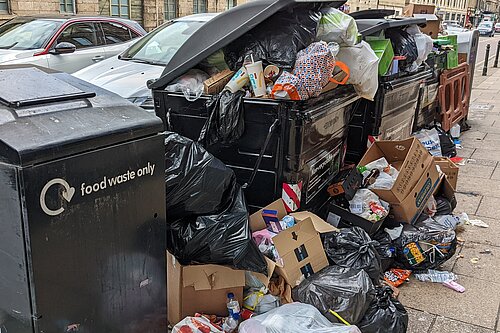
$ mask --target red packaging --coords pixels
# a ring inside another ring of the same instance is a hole
[[[245,308],[240,312],[240,315],[242,319],[242,320],[246,320],[254,316],[254,312]]]
[[[397,287],[403,283],[408,279],[411,274],[411,270],[405,270],[401,269],[391,268],[390,270],[385,272],[384,276],[384,280],[391,285],[395,287]]]

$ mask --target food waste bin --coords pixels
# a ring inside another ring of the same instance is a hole
[[[244,98],[244,114],[245,132],[233,145],[216,144],[206,147],[208,151],[233,169],[240,184],[244,185],[246,199],[253,212],[282,197],[289,210],[306,209],[317,211],[326,206],[329,196],[326,189],[338,171],[343,161],[348,121],[352,115],[353,105],[359,98],[351,86],[344,86],[327,92],[306,101],[290,101],[259,98]],[[182,93],[168,92],[164,89],[168,84],[216,51],[225,47],[265,21],[272,22],[278,15],[288,15],[290,9],[303,5],[305,10],[322,3],[318,1],[306,3],[284,0],[272,1],[254,1],[234,8],[214,18],[193,34],[181,47],[166,67],[161,78],[148,84],[153,91],[156,114],[165,122],[166,128],[194,140],[198,139],[202,127],[209,116],[205,104],[212,96],[203,95],[195,101],[188,101]]]
[[[421,88],[426,81],[432,77],[433,73],[431,69],[425,69],[422,65],[415,73],[401,73],[379,76],[379,87],[373,101],[362,99],[356,106],[348,131],[348,142],[346,156],[346,161],[357,163],[364,154],[371,141],[371,137],[383,140],[399,140],[407,138],[411,135],[416,110],[418,105]],[[426,19],[421,18],[387,19],[379,17],[387,13],[374,10],[373,18],[369,18],[370,11],[363,11],[362,15],[353,13],[361,35],[365,38],[373,37],[378,38],[390,29],[401,29],[410,25],[418,25],[426,23]]]
[[[37,332],[166,332],[165,220],[164,140],[162,120],[117,96],[64,73],[45,72],[36,68],[0,67],[0,175],[2,186],[0,199],[0,332],[32,333]]]

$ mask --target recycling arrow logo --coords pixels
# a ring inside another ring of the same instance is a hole
[[[52,216],[56,216],[64,212],[64,207],[61,207],[55,210],[48,208],[46,204],[45,199],[48,189],[52,186],[58,184],[63,187],[62,197],[69,203],[72,199],[75,193],[75,188],[70,186],[64,179],[59,178],[55,178],[48,182],[43,188],[40,195],[40,205],[42,209],[47,215]]]

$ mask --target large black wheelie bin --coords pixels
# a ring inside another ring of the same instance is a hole
[[[392,75],[379,76],[379,87],[373,102],[362,98],[354,111],[354,115],[349,125],[348,142],[346,160],[357,163],[365,153],[371,137],[383,140],[398,140],[407,138],[412,134],[413,122],[418,104],[422,85],[433,76],[433,70],[421,66],[418,70],[412,73],[400,73]],[[400,29],[414,24],[421,25],[427,21],[423,18],[410,18],[392,19],[380,18],[380,11],[374,11],[374,18],[369,18],[369,11],[363,11],[362,18],[357,18],[356,13],[351,14],[355,17],[359,30],[363,37],[377,35],[391,29]]]
[[[351,86],[344,86],[322,94],[318,97],[305,101],[288,101],[258,98],[244,98],[244,110],[245,132],[235,143],[230,145],[215,144],[205,148],[233,169],[240,184],[244,185],[247,202],[253,211],[260,208],[283,196],[285,204],[294,210],[298,202],[301,209],[320,210],[327,202],[329,198],[326,188],[338,171],[343,161],[347,128],[353,106],[358,98]],[[250,2],[232,9],[214,18],[193,34],[180,48],[165,69],[161,78],[149,84],[153,91],[156,114],[164,120],[167,129],[195,140],[199,137],[201,128],[209,116],[205,104],[211,96],[203,95],[194,102],[187,101],[183,94],[165,91],[165,87],[175,79],[197,65],[203,59],[234,41],[261,24],[268,22],[299,8],[304,11],[326,4],[321,1],[310,1],[304,2],[288,0],[263,0]],[[344,3],[329,1],[325,3],[338,6]]]
[[[18,333],[95,332],[121,333],[130,332],[166,332],[165,222],[164,147],[163,125],[160,119],[116,95],[63,73],[47,72],[38,68],[1,66],[0,71],[0,218],[0,332]]]

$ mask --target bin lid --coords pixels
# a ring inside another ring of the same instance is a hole
[[[154,81],[149,81],[147,86],[151,89],[162,89],[167,86],[170,82],[198,64],[204,59],[220,49],[226,46],[249,31],[274,14],[281,10],[290,8],[300,4],[309,4],[313,5],[323,3],[329,3],[336,7],[340,7],[346,0],[258,0],[239,5],[218,15],[206,23],[189,37],[178,50],[166,66],[160,78]]]
[[[351,13],[348,14],[355,19],[379,19],[387,17],[395,14],[395,11],[391,9],[373,9],[369,10],[363,10]]]
[[[0,162],[22,166],[28,166],[92,150],[141,137],[162,132],[162,121],[152,113],[145,111],[122,98],[101,88],[92,85],[68,74],[22,65],[18,66],[0,66]]]
[[[403,18],[394,18],[388,19],[380,18],[360,19],[356,19],[356,25],[357,23],[359,33],[364,36],[371,35],[379,32],[383,30],[394,28],[400,28],[411,25],[421,25],[427,22],[425,18],[405,17]]]

